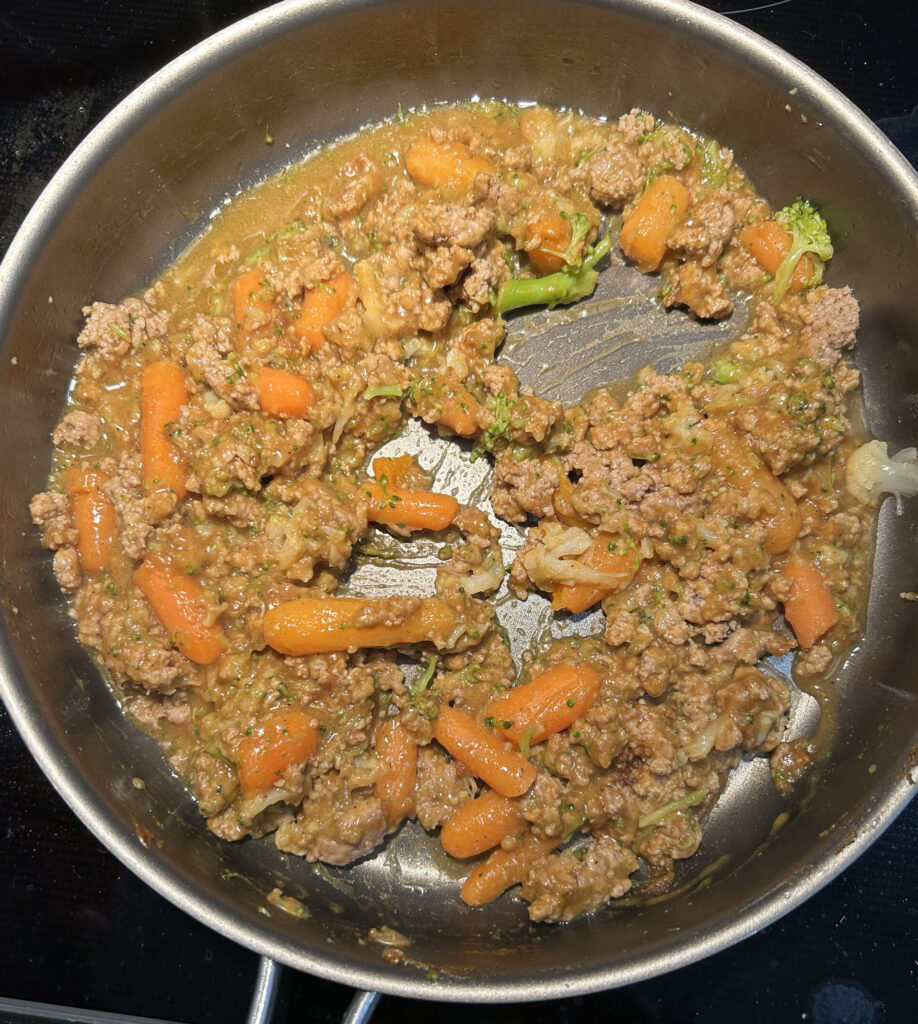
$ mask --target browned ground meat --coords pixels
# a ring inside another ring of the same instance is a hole
[[[281,851],[341,866],[371,854],[408,818],[431,831],[500,801],[510,823],[491,856],[505,879],[519,881],[533,921],[562,923],[629,892],[662,893],[702,841],[702,823],[732,767],[746,754],[769,754],[782,793],[815,759],[809,741],[784,739],[792,688],[765,661],[797,646],[781,611],[796,586],[795,565],[809,564],[839,608],[839,621],[798,655],[798,675],[824,675],[856,630],[866,582],[869,513],[840,488],[851,441],[847,403],[860,378],[843,354],[855,343],[859,306],[850,289],[814,284],[781,297],[743,242],[743,229],[775,216],[725,148],[636,109],[608,123],[570,112],[485,104],[422,112],[362,134],[264,187],[260,204],[236,207],[143,297],[88,305],[71,402],[54,434],[55,472],[30,509],[84,643],[136,723],[158,739],[216,835],[231,842],[271,835]],[[752,322],[709,361],[597,389],[572,406],[523,390],[513,369],[498,360],[508,294],[578,280],[610,243],[615,216],[637,210],[645,188],[663,173],[677,178],[687,197],[686,214],[668,226],[656,300],[705,320],[730,317],[738,291],[746,291]],[[491,459],[490,510],[428,495],[435,471],[403,455],[374,464],[376,451],[402,433],[408,415],[463,443],[469,460]],[[500,614],[505,601],[551,599],[555,623],[515,665]],[[400,555],[424,529],[431,594],[401,593]],[[348,578],[357,561],[391,558],[388,597],[368,600]],[[527,785],[495,796],[481,744],[503,750]],[[178,380],[165,420],[156,419],[146,370],[161,361]],[[495,517],[526,527],[516,557],[504,549]],[[458,743],[443,729],[449,707],[477,738]],[[552,685],[550,706],[500,708]]]

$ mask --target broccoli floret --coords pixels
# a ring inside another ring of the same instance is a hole
[[[496,396],[489,396],[486,400],[486,405],[494,414],[493,421],[478,441],[480,446],[489,451],[493,451],[497,442],[505,438],[511,426],[511,414],[512,404],[503,390]]]
[[[577,212],[569,216],[571,227],[571,241],[565,253],[561,254],[563,260],[566,265],[572,267],[580,266],[582,262],[581,250],[589,230],[589,222],[585,215]],[[563,212],[561,217],[568,217]]]
[[[471,454],[471,461],[476,461],[485,452],[493,452],[498,445],[508,439],[511,429],[511,416],[513,404],[502,390],[497,396],[487,396],[485,403],[493,414],[493,420],[485,432],[478,438]]]
[[[610,249],[611,243],[608,235],[593,246],[588,246],[579,266],[567,265],[558,272],[534,279],[515,279],[504,282],[500,288],[494,306],[500,314],[523,307],[539,305],[553,307],[558,304],[569,304],[588,296],[594,292],[598,276],[595,266]]]
[[[775,214],[775,220],[793,236],[791,248],[779,267],[775,275],[774,303],[781,302],[788,289],[796,266],[804,255],[809,255],[814,265],[813,275],[806,283],[806,287],[811,288],[821,283],[825,262],[832,258],[834,251],[825,220],[808,200],[800,199]]]

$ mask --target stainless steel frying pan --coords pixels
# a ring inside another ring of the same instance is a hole
[[[204,923],[275,960],[347,984],[415,997],[485,1001],[544,999],[626,984],[686,964],[753,933],[808,897],[862,852],[911,797],[918,750],[918,635],[915,605],[900,601],[899,592],[918,589],[915,503],[900,517],[888,502],[879,519],[874,580],[864,637],[837,677],[837,726],[824,759],[785,806],[773,793],[764,765],[745,764],[729,785],[675,896],[609,910],[566,927],[531,927],[522,905],[508,898],[481,912],[460,905],[453,867],[437,858],[436,842],[407,827],[382,852],[349,869],[319,869],[276,852],[270,840],[230,845],[213,838],[156,748],[123,719],[100,676],[74,641],[71,623],[25,509],[49,472],[50,432],[60,414],[73,365],[81,305],[91,298],[115,300],[138,289],[178,255],[227,197],[329,140],[406,107],[479,94],[615,114],[637,104],[713,136],[734,149],[761,190],[779,206],[801,193],[815,198],[829,218],[837,246],[831,281],[853,285],[864,310],[858,352],[870,429],[897,450],[918,436],[918,330],[913,309],[918,267],[918,181],[904,160],[858,111],[811,71],[747,31],[690,4],[664,0],[583,1],[299,0],[269,9],[212,38],[155,76],[120,105],[78,148],[39,200],[0,267],[0,399],[4,432],[0,454],[0,693],[38,762],[81,819],[133,872]],[[654,360],[671,365],[724,338],[723,328],[706,328],[654,308],[650,284],[614,264],[587,314],[513,322],[510,360],[544,389],[569,401],[590,386]],[[389,963],[369,934],[387,924],[411,939],[406,963]],[[268,904],[265,895],[277,885],[306,904],[310,917],[296,919]],[[794,708],[794,729],[812,729],[816,707],[802,697]],[[509,623],[519,649],[534,623],[518,617]]]

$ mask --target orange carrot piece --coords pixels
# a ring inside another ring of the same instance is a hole
[[[293,333],[309,345],[313,351],[326,341],[322,328],[340,314],[356,294],[356,283],[347,271],[342,270],[328,281],[324,282],[306,292],[303,300],[299,316],[293,323]]]
[[[573,497],[575,486],[563,470],[559,475],[559,484],[552,496],[552,505],[557,518],[566,525],[589,530],[594,525],[579,515],[573,505]]]
[[[464,389],[458,389],[455,394],[444,397],[441,410],[436,422],[445,426],[454,432],[463,436],[475,436],[479,431],[477,414],[480,410],[480,405],[471,393]]]
[[[77,550],[82,571],[89,573],[100,572],[110,567],[114,541],[117,533],[116,515],[114,506],[101,489],[108,478],[104,473],[86,467],[72,466],[65,472],[62,482],[71,495],[71,506],[74,526],[77,532]]]
[[[318,727],[316,721],[304,711],[294,708],[288,708],[271,713],[237,744],[233,752],[243,796],[248,797],[268,792],[289,767],[303,765],[318,746]]]
[[[475,856],[497,845],[506,837],[521,831],[527,822],[519,805],[493,790],[487,790],[481,795],[458,808],[442,825],[440,837],[444,851],[453,857],[464,858]]]
[[[475,868],[466,879],[460,891],[461,898],[468,906],[479,907],[494,900],[510,887],[524,881],[534,865],[553,851],[558,845],[558,839],[542,839],[529,832],[511,851],[500,848],[493,851],[484,862]]]
[[[740,234],[740,240],[756,261],[769,275],[774,276],[790,250],[793,242],[793,236],[774,220],[757,222],[746,227]],[[796,265],[789,284],[789,291],[803,291],[813,276],[815,269],[813,262],[807,255],[803,255]]]
[[[265,612],[263,624],[265,638],[272,648],[282,654],[299,655],[339,652],[372,647],[391,647],[446,638],[456,627],[456,617],[439,597],[422,599],[417,610],[403,622],[390,625],[356,626],[352,623],[360,613],[368,609],[384,613],[389,604],[388,599],[374,599],[319,597],[305,597],[282,603]]]
[[[166,430],[178,420],[181,409],[189,400],[181,368],[172,360],[164,359],[145,366],[142,373],[141,420],[141,454],[146,492],[173,491],[180,500],[185,496],[187,468],[182,454],[168,435]]]
[[[562,217],[558,211],[548,211],[527,224],[524,235],[526,252],[534,270],[540,275],[546,275],[560,271],[565,264],[563,255],[571,244],[572,230],[569,218]]]
[[[495,720],[495,725],[509,738],[518,745],[525,742],[534,744],[568,728],[596,702],[600,695],[601,680],[596,671],[588,664],[575,665],[559,664],[538,675],[529,682],[500,693],[489,702],[485,712]]]
[[[197,664],[205,665],[213,663],[227,647],[224,631],[214,619],[215,609],[208,601],[201,585],[181,568],[163,561],[147,559],[134,571],[133,579],[153,608],[155,613],[170,636],[171,642],[181,653]]]
[[[832,594],[818,568],[810,561],[801,557],[790,559],[783,573],[793,578],[793,583],[789,594],[784,603],[784,614],[792,628],[802,649],[808,649],[832,627],[839,621],[839,613]]]
[[[267,322],[273,309],[273,294],[261,271],[252,269],[242,273],[233,283],[231,291],[234,323],[237,329],[242,330],[253,325]]]
[[[257,372],[256,383],[261,410],[271,416],[301,418],[305,417],[315,401],[315,394],[309,381],[301,375],[269,367],[263,367]]]
[[[371,521],[386,525],[415,530],[443,530],[452,524],[459,510],[459,502],[453,496],[436,492],[394,488],[388,485],[384,488],[377,481],[367,480],[361,486],[361,490],[368,496],[371,503],[369,517]]]
[[[765,528],[766,534],[763,548],[768,555],[780,554],[788,550],[801,529],[802,521],[796,502],[784,483],[763,463],[745,439],[723,421],[710,418],[705,423],[705,427],[713,436],[714,440],[710,454],[725,481],[745,494],[758,493],[762,498],[762,511],[758,518]]]
[[[642,561],[641,553],[633,544],[628,545],[623,537],[599,532],[595,541],[582,557],[581,562],[589,568],[609,574],[617,578],[618,582],[610,587],[592,584],[558,584],[552,592],[552,610],[565,610],[577,614],[591,607],[609,595],[625,587],[634,577]]]
[[[458,195],[468,192],[478,174],[495,174],[495,166],[484,158],[473,154],[468,146],[460,142],[447,140],[438,142],[430,138],[423,138],[412,144],[405,154],[405,165],[409,174],[418,184],[439,190],[447,195]]]
[[[399,487],[414,467],[414,460],[409,453],[393,457],[377,457],[373,459],[372,465],[374,476],[381,481],[384,477],[388,486]]]
[[[506,797],[520,796],[528,790],[535,780],[537,772],[535,766],[514,751],[508,749],[503,739],[477,723],[470,714],[444,704],[439,709],[438,717],[434,723],[433,737],[455,758],[461,762],[492,789]]]
[[[388,719],[379,727],[375,746],[384,768],[374,784],[376,795],[383,801],[390,823],[396,823],[412,814],[414,810],[418,753],[417,744],[405,727],[395,719]]]
[[[644,273],[655,271],[663,260],[667,249],[666,240],[674,228],[684,217],[690,202],[689,192],[680,180],[671,175],[663,174],[654,180],[641,195],[630,215],[623,223],[620,240],[624,254]]]

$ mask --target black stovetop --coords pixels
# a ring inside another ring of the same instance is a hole
[[[136,879],[85,830],[45,780],[0,707],[0,1020],[48,1019],[13,1014],[11,999],[74,1007],[99,1020],[102,1012],[201,1024],[244,1022],[260,959],[188,917]],[[918,1003],[918,910],[913,883],[918,865],[918,802],[914,802],[860,860],[803,906],[740,945],[675,973],[616,991],[516,1008],[436,1005],[383,998],[374,1019],[377,1023],[427,1021],[432,1014],[443,1024],[475,1017],[481,1023],[524,1019],[533,1024],[549,1024],[594,1018],[625,1023],[805,1021],[817,1024],[871,1024],[915,1020]],[[0,5],[0,256],[40,190],[73,147],[116,102],[157,68],[201,38],[265,4],[248,0],[5,0]],[[913,0],[708,0],[706,5],[763,34],[809,64],[856,102],[918,165],[918,81],[913,44],[918,37],[918,11]],[[273,1021],[340,1021],[353,993],[337,984],[284,970]]]

